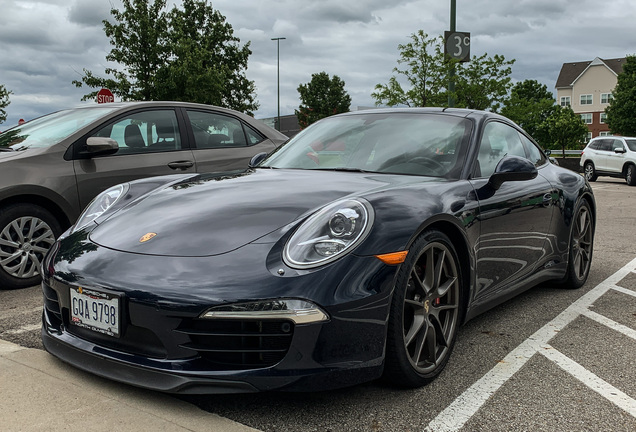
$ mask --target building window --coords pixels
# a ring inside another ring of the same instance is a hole
[[[571,106],[571,97],[569,96],[563,96],[561,97],[560,98],[560,104],[562,107]]]
[[[601,96],[601,103],[604,104],[609,104],[612,99],[613,101],[613,97],[612,93],[602,93]]]
[[[601,132],[600,131],[599,136],[612,136],[614,135],[610,132],[606,131],[605,132]]]
[[[606,123],[607,115],[605,112],[601,112],[600,115],[600,122],[601,124],[605,124]]]
[[[585,124],[592,124],[592,113],[583,113],[585,114],[580,114],[581,119],[582,119]]]
[[[580,95],[580,104],[583,105],[591,105],[593,102],[593,95],[591,94],[584,94]]]
[[[584,142],[587,144],[592,138],[592,132],[588,132],[586,138]]]

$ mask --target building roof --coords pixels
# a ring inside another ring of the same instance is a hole
[[[605,59],[601,59],[597,57],[597,58],[591,61],[576,62],[570,63],[564,63],[559,74],[556,84],[556,88],[571,87],[578,78],[584,73],[586,69],[592,65],[596,65],[603,64],[609,69],[617,75],[622,71],[623,65],[625,62],[625,58]]]

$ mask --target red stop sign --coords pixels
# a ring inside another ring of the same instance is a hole
[[[109,89],[103,88],[97,93],[97,103],[102,104],[100,103],[105,103],[114,102],[114,95]]]

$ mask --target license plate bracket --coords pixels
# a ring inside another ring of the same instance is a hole
[[[70,324],[80,327],[99,333],[118,338],[121,334],[121,302],[122,298],[121,294],[116,294],[99,289],[80,287],[70,287]]]

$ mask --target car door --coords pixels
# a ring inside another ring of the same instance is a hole
[[[478,203],[477,219],[480,225],[480,239],[476,246],[477,261],[476,270],[477,278],[476,297],[482,299],[494,295],[499,295],[516,281],[531,273],[545,254],[546,238],[551,222],[555,197],[558,196],[549,182],[539,174],[533,180],[504,182],[496,192],[488,183],[489,178],[502,158],[507,155],[512,155],[529,158],[521,139],[522,135],[514,128],[501,122],[491,121],[485,126],[481,139],[472,181]],[[539,162],[531,159],[533,163],[546,165],[544,156]]]
[[[250,160],[254,155],[263,152],[269,153],[276,148],[275,144],[244,122],[232,116],[209,110],[187,109],[185,117],[190,126],[190,137],[193,144],[192,149],[197,166],[197,172],[228,171],[243,169],[247,168]]]
[[[76,148],[74,165],[80,202],[83,208],[100,192],[116,184],[146,177],[182,173],[196,173],[196,165],[181,125],[173,108],[160,108],[158,109],[144,110],[127,113],[100,126],[74,144]],[[102,137],[110,137],[118,143],[119,149],[116,153],[101,156],[89,157],[82,150],[86,145],[86,139],[91,136]]]
[[[607,154],[606,160],[606,164],[607,170],[616,173],[620,173],[622,170],[625,158],[626,149],[622,141],[618,139],[608,139],[609,143],[609,150]],[[622,149],[622,152],[616,152],[616,149]]]
[[[595,167],[597,171],[609,171],[609,160],[610,152],[613,152],[612,146],[613,142],[613,139],[600,139],[598,141],[596,155],[594,161]]]

